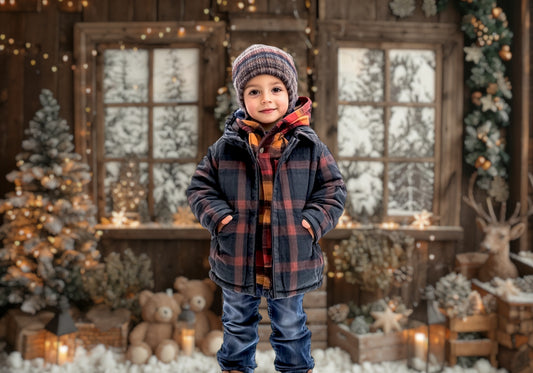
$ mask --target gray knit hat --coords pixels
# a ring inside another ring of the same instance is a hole
[[[234,60],[232,70],[232,78],[238,102],[240,108],[246,111],[244,103],[243,92],[247,82],[256,76],[266,74],[274,76],[281,80],[287,89],[289,99],[288,112],[293,111],[298,99],[298,81],[297,71],[293,59],[291,55],[276,47],[260,44],[254,44],[245,50]]]

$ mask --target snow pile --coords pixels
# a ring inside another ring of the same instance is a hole
[[[196,351],[192,356],[179,356],[177,360],[168,364],[161,363],[153,356],[146,365],[134,365],[124,359],[124,354],[100,345],[89,351],[79,347],[74,362],[60,366],[52,365],[46,365],[42,359],[24,360],[18,351],[10,354],[0,353],[0,373],[7,373],[136,373],[221,373],[215,357],[208,357]],[[344,351],[338,348],[330,348],[323,350],[318,349],[313,351],[316,366],[313,373],[405,373],[412,372],[406,367],[405,362],[393,362],[352,364],[349,355]],[[487,360],[479,360],[474,368],[464,369],[457,366],[444,369],[446,373],[505,373],[505,370],[492,368]],[[275,354],[271,351],[258,351],[256,358],[258,366],[255,373],[274,373],[273,363]]]

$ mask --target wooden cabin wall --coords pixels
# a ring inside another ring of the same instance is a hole
[[[0,53],[0,197],[13,190],[13,186],[5,180],[5,175],[15,168],[15,157],[21,150],[21,146],[28,123],[40,106],[37,98],[42,88],[47,88],[53,91],[61,107],[61,115],[70,125],[74,126],[74,96],[72,62],[61,63],[61,56],[73,56],[73,25],[78,22],[205,21],[213,19],[203,11],[218,2],[210,0],[89,0],[87,7],[82,7],[79,0],[74,1],[74,7],[52,0],[48,6],[29,6],[22,11],[0,8],[0,32],[19,43],[23,51],[25,42],[31,42],[26,54]],[[461,17],[451,0],[446,10],[436,16],[427,18],[418,5],[414,15],[403,21],[390,13],[389,0],[256,0],[256,13],[244,12],[238,8],[238,1],[229,1],[221,13],[231,36],[230,55],[234,56],[252,42],[267,42],[287,46],[295,53],[299,66],[314,66],[314,54],[306,45],[306,38],[315,41],[318,22],[341,20],[347,21],[405,22],[429,22],[453,24],[460,28]],[[112,234],[103,237],[101,244],[103,254],[113,251],[122,251],[129,247],[136,253],[147,252],[152,260],[156,279],[156,290],[162,290],[172,286],[173,279],[180,274],[197,279],[207,275],[208,236],[201,233],[189,237],[159,232],[159,236],[128,237]],[[461,223],[465,232],[463,244],[446,244],[444,249],[437,245],[435,253],[444,252],[437,259],[446,270],[453,264],[453,251],[477,251],[481,235],[474,223],[475,217],[468,207],[461,208]],[[525,4],[529,10],[529,0],[507,2],[506,12],[517,15],[510,18],[512,30],[522,30],[526,21],[521,15]],[[530,69],[521,62],[512,66],[517,70],[513,75],[513,90],[519,94],[531,88],[520,79],[522,71]],[[510,145],[519,147],[518,169],[523,166],[524,141],[515,140]],[[301,94],[313,96],[305,76],[300,77]],[[523,200],[523,178],[514,173],[517,194]],[[35,67],[30,65],[30,56],[45,52],[49,54],[48,60],[39,59]],[[520,124],[528,121],[524,103],[516,104],[520,109]],[[524,45],[524,32],[518,34],[519,45]],[[463,180],[472,172],[463,166]],[[20,0],[18,4],[32,4],[40,1]],[[329,251],[333,243],[328,241],[324,246]],[[352,290],[339,291],[340,298]],[[51,70],[54,63],[59,67],[57,73]],[[521,58],[528,53],[515,53]],[[334,296],[329,302],[338,300]]]

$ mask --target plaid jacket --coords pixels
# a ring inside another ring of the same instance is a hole
[[[335,226],[344,209],[346,190],[343,180],[332,154],[309,126],[299,126],[286,135],[288,143],[279,161],[273,184],[271,212],[272,244],[272,285],[269,296],[273,298],[286,297],[316,289],[321,286],[324,263],[322,251],[318,243],[321,237]],[[188,200],[193,212],[200,222],[212,234],[209,260],[211,267],[210,278],[220,286],[236,291],[255,295],[255,246],[258,223],[260,176],[255,156],[247,140],[247,134],[241,132],[232,125],[236,117],[244,113],[239,110],[227,121],[224,133],[219,140],[209,147],[206,155],[198,165],[187,191]],[[296,110],[284,117],[285,122],[298,120],[303,116],[310,116],[311,100],[301,97]],[[217,233],[217,225],[228,214],[234,219]],[[303,217],[309,222],[314,232],[314,240],[301,223]]]

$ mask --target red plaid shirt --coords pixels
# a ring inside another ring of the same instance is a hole
[[[303,117],[301,121],[294,122],[289,124],[282,120],[273,128],[269,132],[265,133],[259,123],[251,120],[243,120],[239,122],[240,127],[248,133],[248,140],[256,156],[261,175],[259,209],[259,220],[255,259],[256,281],[257,285],[267,289],[271,289],[272,273],[272,249],[271,210],[273,178],[275,174],[278,162],[288,142],[285,135],[295,127],[305,125],[309,125],[308,117]]]

